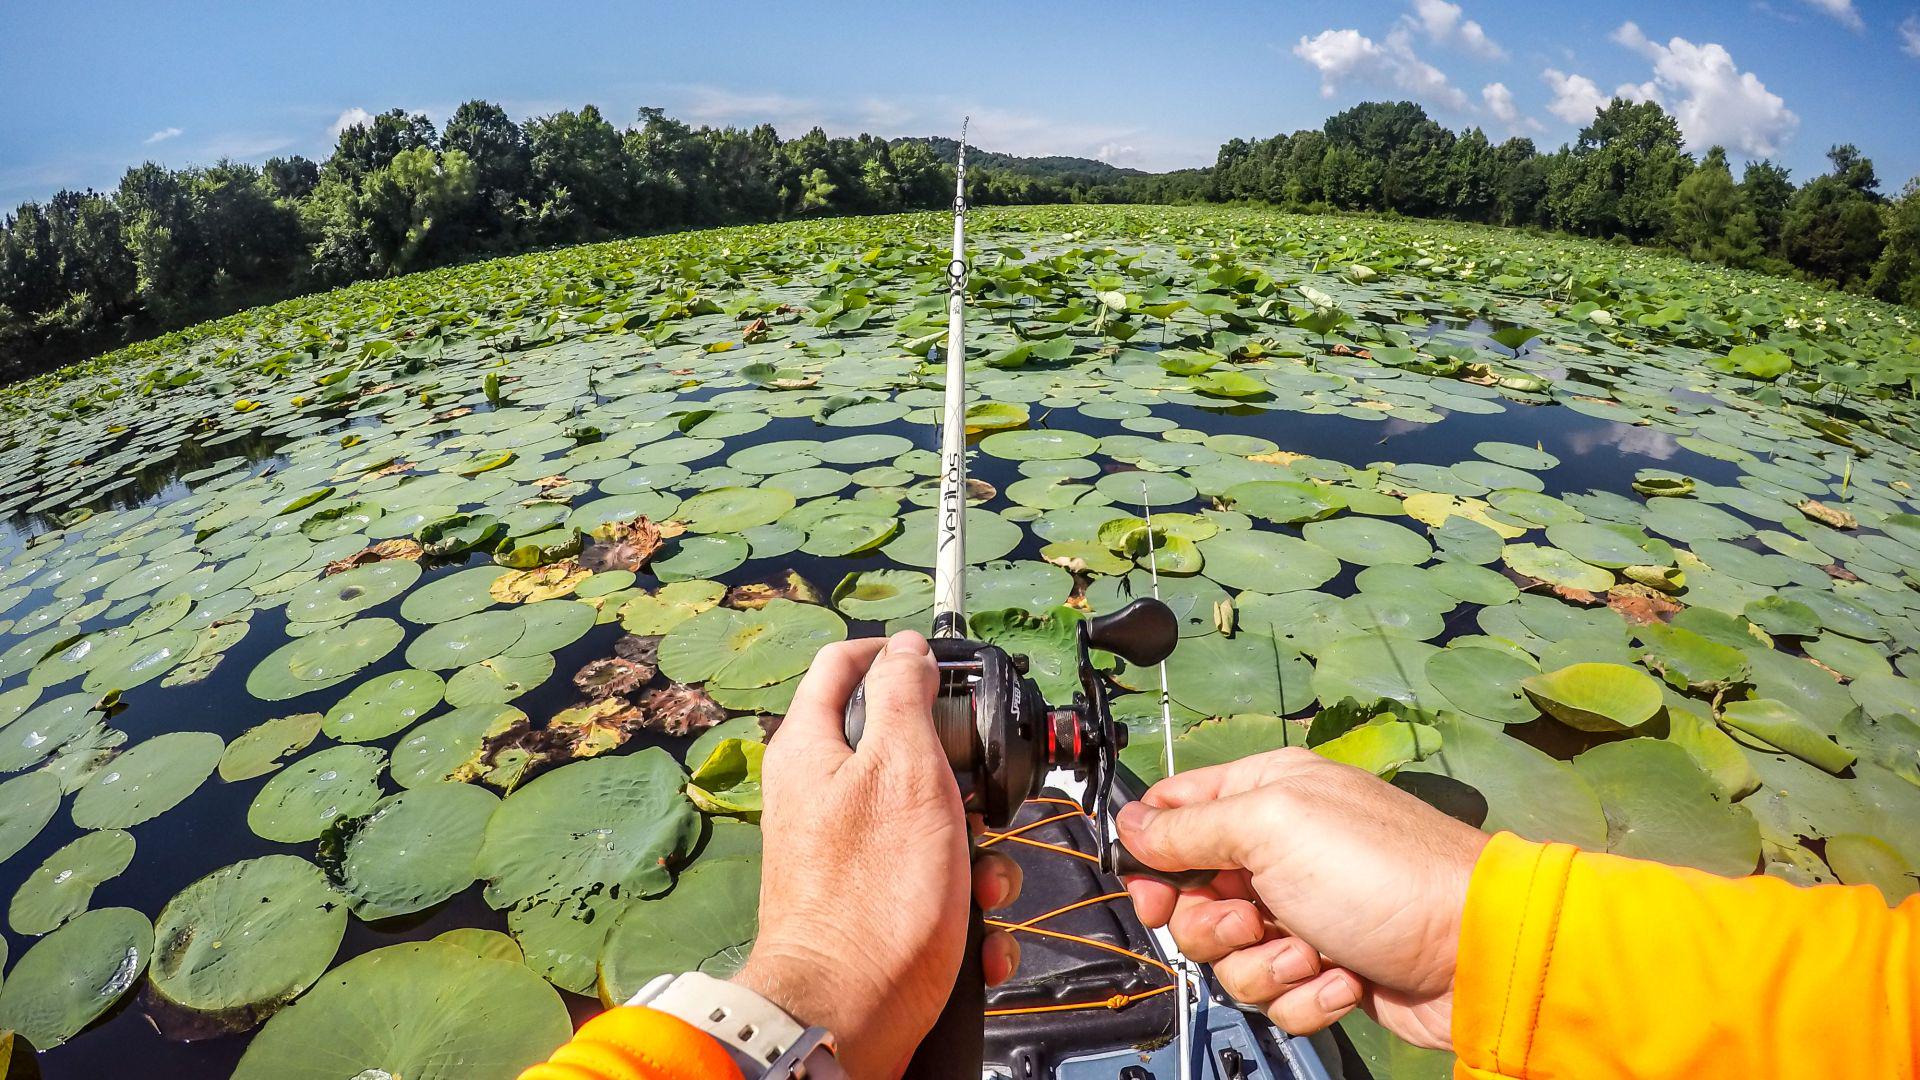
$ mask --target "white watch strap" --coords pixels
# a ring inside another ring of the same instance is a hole
[[[697,972],[659,976],[640,990],[627,1004],[643,1005],[677,1017],[715,1037],[754,1071],[743,1073],[750,1077],[760,1076],[807,1032],[805,1028],[774,1004],[749,989]]]

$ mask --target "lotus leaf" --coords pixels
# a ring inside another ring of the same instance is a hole
[[[325,715],[321,730],[338,742],[361,743],[376,741],[408,727],[438,704],[447,689],[447,682],[435,672],[416,669],[405,669],[366,679],[334,704]]]
[[[1920,877],[1899,851],[1877,837],[1858,834],[1843,834],[1829,839],[1825,848],[1827,861],[1840,881],[1852,885],[1868,884],[1879,889],[1890,905],[1897,905],[1920,890]]]
[[[63,792],[58,779],[47,772],[35,772],[0,783],[0,862],[4,862],[33,841],[51,818],[61,802]]]
[[[1858,759],[1855,753],[1831,741],[1824,732],[1807,721],[1782,702],[1764,699],[1727,702],[1721,709],[1720,721],[1727,726],[1749,735],[1831,773],[1840,774]]]
[[[660,648],[660,669],[676,681],[688,683],[705,682],[742,689],[770,686],[803,672],[820,647],[845,638],[846,625],[830,608],[775,599],[759,610],[711,609],[689,618],[669,631]]]
[[[1472,716],[1502,724],[1526,723],[1538,718],[1539,711],[1521,689],[1521,681],[1538,673],[1538,666],[1522,656],[1497,648],[1455,644],[1428,657],[1424,672],[1427,680],[1449,705]]]
[[[700,764],[692,769],[687,789],[688,798],[702,811],[712,814],[739,815],[749,820],[756,820],[761,810],[761,762],[765,745],[759,740],[730,738],[718,741]]]
[[[421,724],[410,732],[394,749],[390,771],[396,783],[406,789],[449,780],[467,780],[479,771],[486,740],[526,720],[526,715],[518,709],[498,703],[481,703],[457,708]],[[358,813],[365,813],[378,798],[377,792]]]
[[[1760,859],[1760,834],[1751,813],[1723,797],[1682,748],[1661,740],[1637,738],[1597,746],[1578,755],[1571,765],[1599,796],[1607,821],[1607,850],[1622,855],[1693,867],[1733,877],[1753,873]]]
[[[339,621],[391,600],[405,592],[420,578],[422,572],[419,564],[409,561],[381,561],[321,578],[292,592],[285,605],[289,621],[327,623]]]
[[[833,590],[832,604],[850,618],[883,621],[911,616],[930,609],[933,601],[933,584],[930,576],[919,572],[885,569],[848,574]]]
[[[498,656],[518,642],[526,629],[527,623],[519,611],[483,611],[431,626],[411,642],[406,651],[407,662],[415,668],[431,670],[451,670]]]
[[[507,1080],[546,1056],[572,1033],[568,1011],[556,992],[520,962],[478,957],[454,944],[432,941],[390,946],[359,956],[327,974],[300,1002],[276,1015],[251,1043],[234,1073],[234,1080],[339,1080],[344,1077],[389,1077],[410,1080]]]
[[[218,735],[204,732],[171,732],[154,736],[119,754],[77,793],[71,811],[74,824],[86,829],[125,829],[158,816],[185,800],[213,773],[226,747]]]
[[[1663,701],[1658,682],[1634,668],[1612,663],[1579,663],[1523,679],[1521,685],[1528,697],[1545,713],[1577,730],[1599,732],[1629,731],[1642,726],[1661,712]]]
[[[1432,549],[1427,540],[1415,532],[1395,523],[1374,518],[1350,517],[1311,522],[1303,527],[1303,538],[1346,562],[1363,566],[1390,564],[1419,565],[1432,557]]]
[[[417,624],[434,624],[449,621],[484,610],[496,602],[491,594],[492,585],[510,571],[503,567],[483,566],[460,571],[431,581],[408,594],[402,603],[400,613],[402,617]]]
[[[552,675],[556,665],[552,655],[540,655],[524,657],[510,655],[495,657],[461,669],[446,681],[445,700],[456,709],[488,704],[503,704],[513,700],[541,685]]]
[[[262,838],[283,843],[298,843],[316,839],[336,820],[361,816],[369,811],[380,798],[379,775],[387,756],[380,748],[361,746],[338,746],[307,754],[278,773],[262,787],[247,812],[248,826]]]
[[[489,903],[500,908],[536,899],[558,902],[613,887],[629,898],[659,895],[673,883],[668,868],[692,850],[700,835],[700,815],[683,793],[688,775],[662,750],[650,747],[635,754],[575,762],[539,776],[506,798],[490,820],[478,863]]]
[[[153,955],[154,929],[147,917],[129,908],[113,907],[84,912],[40,941],[15,963],[0,991],[0,1028],[25,1036],[41,1052],[60,1046],[114,1006],[142,975]]]
[[[314,865],[294,856],[272,855],[228,865],[194,882],[168,902],[155,921],[151,986],[165,1000],[195,1012],[263,1015],[312,986],[333,959],[345,932],[347,913],[341,897]]]
[[[86,910],[96,886],[117,876],[131,863],[135,848],[133,837],[124,831],[113,830],[87,833],[56,851],[27,878],[13,898],[7,919],[16,933],[43,936]]]
[[[361,618],[293,640],[261,660],[248,677],[247,688],[252,695],[266,701],[283,701],[339,684],[389,653],[406,636],[400,625],[387,618]]]
[[[607,936],[599,961],[598,991],[608,1008],[631,998],[639,989],[660,974],[697,970],[721,979],[732,975],[744,964],[758,930],[759,858],[742,854],[698,861],[668,896],[629,906]]]
[[[684,522],[689,531],[697,533],[735,533],[747,528],[769,524],[795,507],[795,493],[778,488],[723,487],[695,495],[681,504],[676,514],[677,519]]]
[[[425,785],[381,799],[364,820],[349,823],[339,866],[339,886],[358,916],[370,921],[424,910],[467,888],[478,877],[476,862],[487,825],[500,800],[490,792],[468,784],[438,783]]]
[[[623,627],[631,633],[641,635],[661,635],[670,631],[688,618],[717,606],[726,593],[726,586],[710,581],[693,580],[673,582],[662,586],[655,594],[640,596],[626,602],[619,610]]]

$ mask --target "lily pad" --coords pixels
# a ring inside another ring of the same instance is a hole
[[[793,492],[773,487],[724,487],[694,495],[681,504],[675,515],[693,533],[736,533],[748,528],[770,524],[795,506],[796,500]]]
[[[272,855],[228,865],[194,882],[168,902],[154,923],[153,990],[165,1000],[195,1012],[260,1016],[296,996],[318,979],[335,955],[345,931],[347,912],[342,900],[315,866],[295,856]]]
[[[1828,772],[1838,774],[1852,765],[1857,758],[1855,753],[1830,740],[1824,732],[1810,723],[1782,702],[1764,699],[1727,702],[1721,709],[1720,719],[1723,724],[1759,739]]]
[[[1313,700],[1312,667],[1289,646],[1258,633],[1235,636],[1209,635],[1185,639],[1166,663],[1169,692],[1176,702],[1206,716],[1225,716],[1246,713],[1288,714],[1306,707]],[[1131,690],[1160,690],[1157,669],[1124,669],[1119,680]]]
[[[204,732],[168,732],[146,740],[119,754],[77,793],[71,811],[74,824],[86,829],[125,829],[158,816],[185,800],[213,773],[226,747],[218,735]]]
[[[329,737],[343,743],[362,743],[376,741],[410,726],[439,703],[448,685],[437,673],[412,668],[372,677],[358,685],[328,710],[321,728]]]
[[[1401,768],[1394,782],[1453,815],[1488,831],[1509,830],[1529,840],[1565,842],[1595,851],[1605,846],[1608,832],[1600,801],[1591,786],[1566,764],[1504,733],[1498,724],[1443,711],[1434,722],[1443,739],[1439,754]]]
[[[928,610],[933,604],[933,582],[929,575],[914,571],[885,569],[848,574],[836,585],[832,595],[832,604],[850,618],[881,621],[906,617]]]
[[[1609,663],[1580,663],[1525,678],[1520,684],[1527,695],[1543,712],[1578,730],[1598,732],[1630,731],[1648,722],[1661,711],[1663,700],[1658,683],[1644,673],[1625,665]]]
[[[1577,756],[1571,765],[1599,795],[1608,825],[1606,850],[1626,856],[1689,866],[1733,877],[1753,873],[1760,860],[1760,834],[1751,813],[1725,799],[1680,747],[1660,740],[1636,738],[1595,747]]]
[[[662,894],[673,884],[669,866],[683,859],[700,838],[700,815],[683,793],[687,775],[666,751],[651,747],[631,755],[574,762],[539,776],[504,800],[489,822],[478,865],[490,905],[504,907],[538,899],[555,902],[616,887],[623,896],[644,897]]]
[[[1520,681],[1539,673],[1537,665],[1507,650],[1475,646],[1454,645],[1428,657],[1424,671],[1426,678],[1443,699],[1456,709],[1482,719],[1504,724],[1526,723],[1538,718],[1539,710],[1521,690]]]
[[[626,1001],[659,974],[698,971],[719,978],[731,977],[743,965],[757,934],[760,859],[745,854],[702,860],[686,872],[670,895],[629,906],[608,935],[600,957],[598,988],[603,1004],[610,1008]]]
[[[303,757],[276,774],[257,794],[246,815],[249,827],[262,838],[283,843],[300,843],[316,839],[337,820],[358,817],[368,812],[380,800],[379,774],[386,763],[386,753],[375,746],[341,746],[324,749]]]
[[[1317,545],[1277,533],[1249,530],[1230,530],[1200,542],[1199,549],[1205,559],[1204,572],[1207,577],[1229,588],[1267,593],[1280,593],[1315,589],[1338,575],[1341,564],[1334,554]]]
[[[339,866],[340,888],[359,917],[373,921],[423,910],[465,889],[477,878],[477,859],[487,825],[500,800],[487,790],[469,784],[441,783],[420,786],[380,800],[364,820],[350,823]]]
[[[358,567],[319,579],[294,591],[289,597],[286,607],[288,620],[325,623],[339,621],[391,600],[405,592],[420,578],[422,571],[418,563],[402,560],[389,560]]]
[[[1502,553],[1502,561],[1516,573],[1563,587],[1591,592],[1603,592],[1614,583],[1614,574],[1591,565],[1560,549],[1527,543],[1507,544]]]
[[[526,720],[526,714],[516,708],[499,703],[483,703],[461,707],[422,723],[406,735],[394,749],[390,772],[395,782],[406,789],[449,780],[467,780],[478,771],[486,740]],[[376,800],[367,800],[368,809]]]
[[[453,670],[500,655],[515,645],[526,630],[527,623],[519,611],[503,610],[480,612],[437,624],[429,628],[410,643],[406,651],[407,661],[412,667],[429,670]]]
[[[4,862],[33,841],[58,809],[64,793],[57,778],[45,772],[35,772],[0,783],[0,862]]]
[[[1323,706],[1331,706],[1348,697],[1364,703],[1388,698],[1403,704],[1429,710],[1444,707],[1445,701],[1426,676],[1427,665],[1439,650],[1425,642],[1370,631],[1360,635],[1340,638],[1325,646],[1318,655],[1312,679],[1312,690]]]
[[[1427,561],[1433,554],[1431,546],[1420,534],[1395,523],[1376,518],[1348,517],[1308,523],[1302,530],[1305,539],[1345,562],[1363,566],[1389,564],[1418,565]]]
[[[757,610],[711,609],[680,623],[667,634],[660,647],[660,669],[671,678],[682,683],[711,682],[720,686],[748,689],[774,685],[804,671],[820,648],[846,637],[846,623],[829,608],[777,599]]]
[[[391,652],[406,635],[400,626],[390,619],[371,617],[358,619],[293,640],[262,659],[248,676],[247,689],[254,697],[268,701],[286,701],[339,684]]]
[[[507,1080],[541,1059],[572,1035],[572,1023],[559,994],[519,961],[481,958],[453,943],[430,941],[391,946],[359,956],[327,974],[297,1003],[273,1017],[252,1042],[235,1070],[233,1080],[332,1080],[388,1077],[409,1080]]]
[[[545,682],[553,674],[556,664],[552,655],[541,654],[527,657],[508,655],[491,658],[461,669],[446,681],[445,698],[448,704],[456,709],[485,704],[503,704],[514,700]]]
[[[154,931],[146,916],[126,907],[111,907],[85,912],[41,940],[14,965],[0,991],[0,1027],[27,1038],[41,1052],[60,1046],[114,1006],[144,973],[153,953]]]
[[[490,592],[494,584],[511,570],[496,566],[479,566],[437,578],[407,594],[400,608],[400,615],[412,623],[428,625],[452,620],[484,610],[497,602]]]
[[[26,879],[14,896],[7,917],[16,934],[45,935],[86,910],[96,887],[122,873],[132,860],[136,846],[130,833],[112,830],[88,833],[57,850]]]

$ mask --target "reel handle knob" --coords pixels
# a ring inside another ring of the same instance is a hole
[[[1086,624],[1088,645],[1115,654],[1134,666],[1149,667],[1159,664],[1171,655],[1179,641],[1179,620],[1167,605],[1155,598],[1141,597],[1113,612],[1090,619]]]
[[[1191,889],[1200,887],[1212,881],[1218,871],[1210,869],[1198,869],[1182,871],[1164,871],[1146,865],[1125,848],[1116,836],[1109,841],[1108,862],[1114,874],[1124,876],[1138,876],[1160,881],[1180,889]]]

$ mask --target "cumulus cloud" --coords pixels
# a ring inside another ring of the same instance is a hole
[[[1491,40],[1477,21],[1464,18],[1461,5],[1443,0],[1413,0],[1413,18],[1428,37],[1438,43],[1458,45],[1477,55],[1490,59],[1504,58],[1505,52],[1499,45]]]
[[[1676,35],[1664,45],[1649,39],[1634,22],[1626,22],[1613,33],[1613,40],[1648,59],[1653,65],[1653,80],[1630,89],[1645,99],[1668,101],[1690,147],[1698,149],[1717,144],[1752,157],[1774,156],[1798,126],[1799,118],[1752,73],[1739,70],[1727,50],[1717,43],[1696,44]]]
[[[1499,81],[1483,86],[1481,96],[1487,110],[1495,119],[1506,125],[1510,132],[1517,134],[1523,131],[1537,131],[1541,129],[1539,122],[1531,117],[1522,115],[1509,88]]]
[[[1898,31],[1904,53],[1920,59],[1920,14],[1910,15],[1899,25]]]
[[[1583,75],[1566,73],[1555,68],[1547,68],[1541,74],[1554,96],[1546,107],[1548,112],[1568,124],[1583,126],[1591,121],[1598,110],[1605,107],[1609,99],[1601,93],[1594,81]]]
[[[1865,28],[1863,21],[1855,7],[1852,0],[1804,0],[1808,5],[1833,18],[1857,33]]]
[[[348,128],[359,125],[371,125],[373,116],[361,107],[353,107],[343,111],[329,128],[329,135],[336,138]]]
[[[1467,95],[1452,84],[1444,73],[1415,54],[1409,30],[1403,23],[1389,32],[1384,42],[1376,42],[1354,29],[1327,29],[1312,38],[1302,36],[1291,52],[1319,72],[1322,96],[1334,97],[1343,81],[1387,82],[1417,97],[1457,111],[1467,107]]]
[[[155,131],[142,141],[144,145],[152,145],[178,137],[184,132],[178,127],[168,127]]]

